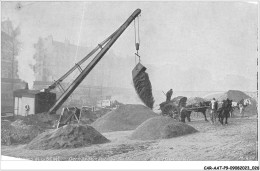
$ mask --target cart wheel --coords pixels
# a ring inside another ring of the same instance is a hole
[[[165,105],[165,107],[163,109],[162,113],[165,115],[167,115],[171,117],[173,116],[173,109],[172,105],[168,104],[169,105]]]

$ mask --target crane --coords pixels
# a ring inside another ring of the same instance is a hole
[[[140,15],[141,11],[141,9],[136,9],[128,19],[112,34],[109,37],[99,44],[87,55],[80,61],[76,64],[66,73],[46,89],[45,90],[46,92],[50,92],[50,91],[58,86],[62,86],[59,84],[67,77],[76,69],[78,68],[81,72],[78,76],[69,86],[49,110],[46,114],[52,114],[56,112],[59,108],[67,99],[79,85],[95,66],[101,59],[110,48],[125,30],[131,23],[134,19]],[[98,53],[87,66],[83,69],[79,66],[99,50],[100,49]]]

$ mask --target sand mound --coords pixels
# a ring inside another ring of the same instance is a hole
[[[29,143],[29,142],[45,130],[39,127],[31,125],[27,125],[21,120],[16,120],[15,122],[5,121],[1,121],[1,144],[4,145],[23,144]]]
[[[246,107],[245,110],[248,114],[257,114],[257,107],[256,109],[257,102],[256,100],[243,92],[238,90],[230,90],[224,93],[216,95],[218,96],[210,95],[204,97],[211,100],[214,96],[218,101],[226,100],[228,98],[235,102],[239,102],[240,100],[249,98],[252,104]]]
[[[171,118],[158,116],[150,119],[141,124],[139,127],[137,127],[130,137],[130,139],[147,140],[152,140],[159,139],[163,138],[163,139],[175,137],[192,133],[197,132],[197,130],[190,126],[184,123],[178,122],[175,120]]]
[[[188,99],[186,103],[188,105],[199,104],[201,101],[201,103],[206,101],[206,100],[200,97],[192,97],[188,98]]]
[[[102,135],[92,127],[87,125],[83,126],[84,125],[78,125],[74,124],[76,125],[66,125],[58,129],[46,131],[38,136],[28,144],[25,148],[29,149],[40,150],[54,149],[69,148],[73,148],[90,146],[93,144],[100,144],[105,143],[110,141]]]
[[[54,115],[49,115],[45,113],[38,113],[40,114],[36,114],[25,116],[17,115],[6,118],[4,119],[10,120],[8,121],[14,122],[18,120],[22,120],[23,121],[22,123],[26,125],[31,125],[39,127],[46,129],[48,129],[52,128],[56,120],[58,120],[59,116],[60,115],[52,114]]]
[[[53,128],[55,122],[58,118],[60,116],[56,115],[48,115],[44,113],[40,113],[42,114],[38,114],[26,116],[22,116],[18,115],[9,117],[7,121],[2,121],[1,124],[1,143],[2,145],[23,144],[28,143],[37,136],[41,133],[45,131],[47,129]]]
[[[236,102],[240,101],[241,99],[252,98],[243,92],[238,90],[230,90],[224,93],[218,93],[206,95],[204,98],[207,99],[212,100],[212,98],[216,98],[219,101],[226,100],[228,98]]]
[[[37,125],[41,127],[41,128],[45,128],[47,129],[52,128],[55,122],[55,121],[59,119],[59,115],[54,114],[50,115],[45,113],[39,113],[41,114],[36,114],[27,116],[23,118],[24,123],[28,125]]]
[[[173,97],[175,98],[171,99],[171,103],[172,101],[174,105],[178,106],[179,104],[187,101],[187,97],[183,96],[176,96],[178,97]]]
[[[228,91],[227,92],[220,95],[220,96],[216,99],[220,101],[225,100],[228,98],[236,102],[238,102],[243,99],[249,98],[251,97],[241,91],[235,90],[230,90]]]
[[[213,98],[218,99],[222,96],[223,96],[224,93],[212,93],[205,95],[203,98],[206,100],[210,100],[210,102]]]
[[[138,105],[126,104],[128,105],[123,105],[118,108],[117,109],[112,111],[98,119],[93,123],[92,124],[93,127],[100,132],[107,132],[118,131],[133,130],[146,120],[152,117],[159,116],[151,110],[149,108],[142,105]]]
[[[19,129],[19,128],[22,129],[30,129],[31,126],[25,124],[23,120],[18,119],[10,124],[12,125],[10,126],[13,126]]]

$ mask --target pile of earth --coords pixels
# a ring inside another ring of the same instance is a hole
[[[106,114],[112,111],[110,110],[112,109],[106,108],[102,108],[100,109],[95,111],[94,114],[95,114],[97,118],[101,117]]]
[[[200,97],[191,97],[187,99],[186,105],[192,105],[201,103],[206,101],[206,100]]]
[[[12,122],[13,122],[17,120],[22,120],[25,125],[32,125],[40,127],[44,129],[49,129],[54,127],[55,125],[55,124],[59,118],[59,115],[54,114],[50,115],[45,113],[38,113],[40,114],[36,114],[25,116],[17,115],[10,117],[4,119],[11,121]]]
[[[19,115],[11,116],[7,118],[5,117],[1,122],[1,145],[25,144],[29,142],[41,133],[48,129],[51,129],[55,127],[55,123],[56,123],[59,117],[59,115],[49,115],[45,113],[39,113],[41,114],[36,114],[32,115],[24,116]]]
[[[132,104],[125,104],[127,105],[122,105],[120,106],[116,109],[110,112],[98,119],[93,123],[91,124],[94,128],[100,132],[125,131],[128,130],[133,130],[139,126],[142,123],[148,119],[157,116],[159,116],[150,109],[149,108],[142,105]]]
[[[177,107],[179,105],[180,101],[186,98],[185,96],[178,96],[173,98],[172,97],[171,102],[173,102],[173,105],[174,103]]]
[[[224,95],[226,93],[212,93],[205,95],[203,98],[208,101],[209,100],[210,102],[213,98],[217,99]]]
[[[46,130],[38,126],[33,125],[29,125],[25,124],[23,120],[21,120],[17,119],[17,120],[13,122],[6,120],[2,120],[1,123],[1,144],[4,145],[24,144],[28,143],[37,136],[41,133],[45,131]]]
[[[170,104],[176,106],[182,105],[180,106],[182,106],[186,104],[187,98],[188,97],[182,96],[178,96],[173,98],[169,101],[171,102],[167,102],[165,101],[159,104],[160,105],[160,109],[162,109]]]
[[[214,96],[215,95],[211,95],[205,96],[205,99],[209,99],[216,98],[216,100],[220,101],[225,100],[228,98],[233,101],[236,102],[238,102],[243,99],[247,99],[249,98],[252,104],[246,107],[245,110],[248,114],[253,115],[257,114],[257,101],[253,98],[241,91],[237,90],[230,90],[224,93],[219,93]]]
[[[110,141],[96,130],[92,127],[88,125],[73,124],[69,124],[59,128],[60,129],[49,130],[39,135],[34,139],[25,147],[26,149],[35,150],[59,149],[70,148],[74,148],[91,146],[93,144],[102,144]]]
[[[81,111],[81,115],[80,122],[81,120],[83,124],[84,123],[90,124],[97,120],[99,118],[108,113],[112,111],[112,109],[108,108],[101,108],[93,112],[91,109]]]
[[[198,132],[196,129],[191,126],[181,122],[179,122],[171,118],[167,117],[157,116],[159,117],[155,117],[151,118],[143,123],[135,129],[135,130],[130,137],[130,139],[144,140],[148,140],[165,139],[176,137],[193,133]]]

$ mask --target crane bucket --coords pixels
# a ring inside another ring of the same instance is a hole
[[[145,72],[146,68],[147,67],[145,67],[139,62],[134,68],[132,71],[132,77],[134,78],[141,72]]]
[[[148,74],[145,72],[146,68],[139,62],[135,67],[132,72],[133,81],[135,90],[139,97],[146,106],[152,109],[153,108],[154,100],[152,93],[152,89],[151,82],[150,82]]]

